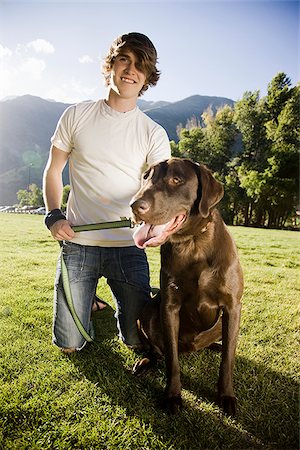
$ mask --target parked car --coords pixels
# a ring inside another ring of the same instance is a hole
[[[25,213],[29,213],[37,208],[35,207],[37,206],[28,205],[24,205],[24,206],[20,208],[20,212]]]
[[[35,214],[44,215],[46,214],[46,208],[44,207],[40,207],[31,211],[30,212],[31,214]]]
[[[6,212],[6,213],[10,212],[14,212],[16,208],[13,206],[7,206],[3,208],[0,212]]]

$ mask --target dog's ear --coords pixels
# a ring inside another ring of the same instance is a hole
[[[209,169],[206,168],[203,164],[199,164],[201,182],[202,188],[202,192],[201,199],[199,205],[199,211],[202,217],[207,218],[209,215],[210,211],[222,198],[224,194],[224,190],[222,184],[215,179]]]

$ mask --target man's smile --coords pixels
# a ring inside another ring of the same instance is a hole
[[[125,77],[121,77],[121,80],[127,83],[131,84],[135,84],[136,82],[133,80]]]

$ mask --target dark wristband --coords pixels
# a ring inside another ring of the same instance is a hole
[[[53,209],[55,210],[51,210],[45,217],[44,222],[47,228],[50,229],[50,228],[53,224],[59,220],[66,220],[66,218],[63,212],[59,209]]]

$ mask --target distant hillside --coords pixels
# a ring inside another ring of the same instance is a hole
[[[152,109],[146,112],[148,116],[164,127],[167,130],[170,140],[178,141],[178,137],[176,131],[178,125],[180,124],[184,127],[188,119],[195,115],[200,121],[202,113],[208,108],[211,107],[214,113],[220,106],[229,105],[233,107],[234,101],[226,98],[195,95],[179,101],[159,108]]]
[[[138,99],[138,102],[137,102],[140,109],[145,112],[155,108],[158,108],[172,104],[170,102],[162,101],[147,101],[140,99]]]
[[[16,192],[27,187],[29,183],[35,183],[41,186],[42,180],[42,175],[48,156],[50,144],[50,139],[55,129],[58,120],[62,113],[69,105],[28,95],[11,98],[0,101],[0,205],[7,205],[17,203]],[[140,99],[137,104],[146,114],[165,128],[171,140],[178,140],[176,129],[179,123],[185,126],[188,119],[195,116],[199,119],[204,110],[211,106],[214,112],[220,106],[227,104],[233,105],[233,101],[225,98],[196,95],[174,103],[162,101],[151,102]]]

